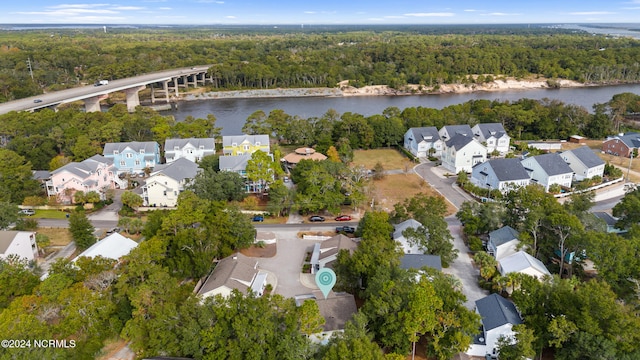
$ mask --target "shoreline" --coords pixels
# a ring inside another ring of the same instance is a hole
[[[282,88],[270,89],[257,89],[222,91],[198,92],[192,92],[181,95],[178,101],[188,101],[222,99],[303,97],[345,97],[368,96],[403,96],[426,95],[459,94],[477,92],[491,92],[521,90],[548,89],[550,90],[564,88],[611,86],[623,84],[591,84],[562,79],[556,80],[539,79],[533,80],[502,79],[482,84],[445,84],[428,87],[421,85],[407,85],[400,89],[393,89],[386,85],[374,85],[357,88],[347,85],[348,81],[342,81],[337,88],[296,88],[286,89]]]

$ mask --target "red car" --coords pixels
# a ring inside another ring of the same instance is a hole
[[[341,215],[337,217],[334,219],[337,221],[350,221],[352,220],[351,216],[347,215]]]

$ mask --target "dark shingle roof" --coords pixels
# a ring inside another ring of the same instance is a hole
[[[486,331],[490,330],[509,323],[514,325],[522,323],[522,320],[514,304],[500,296],[494,293],[475,302],[478,313],[481,315],[483,325]]]
[[[573,173],[572,169],[571,169],[558,153],[551,153],[547,154],[539,155],[533,157],[548,176],[552,176],[569,173]]]
[[[401,259],[400,268],[408,270],[410,269],[414,269],[418,270],[425,266],[441,271],[442,267],[441,257],[439,255],[417,254],[405,254]]]
[[[501,228],[493,231],[489,233],[489,239],[496,247],[514,239],[518,239],[519,234],[516,230],[509,226],[505,226]]]
[[[451,139],[446,142],[446,146],[449,147],[453,147],[457,152],[475,139],[472,137],[467,136],[459,134],[455,134]]]
[[[498,159],[491,159],[486,162],[493,170],[497,177],[499,181],[507,181],[524,179],[528,179],[529,175],[522,165],[519,159],[513,158],[500,158]]]
[[[618,138],[625,143],[628,147],[633,148],[640,148],[640,133],[632,132],[628,132],[621,136],[617,136],[614,138]]]
[[[601,219],[609,226],[615,226],[618,220],[608,213],[604,212],[593,212],[593,215]]]
[[[418,143],[422,141],[433,142],[440,140],[440,136],[436,127],[422,127],[418,128],[410,128],[414,140]]]
[[[220,259],[213,271],[208,277],[197,293],[202,295],[226,285],[230,289],[236,289],[245,294],[249,287],[245,284],[251,283],[253,279],[258,273],[256,261],[239,253]]]
[[[181,181],[185,179],[193,179],[201,169],[193,162],[184,158],[180,158],[175,161],[167,164],[156,165],[153,172],[151,176],[158,174],[163,174],[169,177],[178,181]]]
[[[463,136],[473,137],[473,133],[470,126],[466,124],[462,125],[448,125],[443,127],[447,132],[452,139],[456,134],[465,135]]]
[[[505,135],[506,131],[501,123],[483,123],[476,125],[482,134],[485,139],[490,138],[488,137],[494,136],[495,138],[499,138]]]
[[[586,167],[591,168],[602,165],[604,165],[604,161],[598,156],[594,153],[592,149],[587,146],[583,146],[581,147],[567,151],[575,155]]]

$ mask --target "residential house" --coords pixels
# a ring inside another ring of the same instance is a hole
[[[145,181],[142,187],[142,191],[143,205],[150,206],[176,207],[178,196],[191,182],[201,170],[197,164],[185,158],[180,158],[170,163],[157,165],[154,170]]]
[[[160,151],[158,143],[154,142],[127,142],[125,143],[107,143],[104,148],[103,155],[107,158],[112,160],[118,174],[123,173],[139,174],[144,172],[145,168],[153,169],[156,165],[160,163]]]
[[[223,136],[223,156],[231,156],[251,154],[256,151],[260,150],[268,154],[270,153],[270,144],[268,135],[244,135],[228,136]]]
[[[338,293],[330,292],[326,298],[321,292],[316,290],[312,294],[295,296],[294,298],[297,306],[301,306],[306,301],[316,301],[320,314],[325,320],[325,322],[320,333],[313,334],[309,337],[312,342],[326,345],[333,334],[343,332],[346,324],[351,319],[353,315],[357,313],[357,308],[354,296],[347,293]]]
[[[166,163],[170,163],[180,158],[184,158],[196,163],[206,156],[215,154],[215,138],[188,138],[186,139],[166,139],[164,148]]]
[[[34,261],[38,256],[38,248],[36,242],[36,232],[28,231],[0,231],[0,259],[6,259],[10,256],[13,255],[28,261]]]
[[[569,166],[574,173],[574,176],[577,181],[581,181],[585,179],[589,179],[597,176],[602,177],[604,173],[605,162],[587,146],[583,146],[578,148],[560,153],[560,155]]]
[[[518,238],[519,234],[516,230],[509,226],[505,226],[501,228],[493,231],[489,233],[486,248],[487,246],[487,252],[498,260],[505,257],[513,254],[517,252],[517,248],[520,242]]]
[[[497,346],[498,340],[502,337],[511,338],[515,341],[515,333],[512,326],[524,323],[514,304],[499,295],[494,293],[475,302],[476,306],[476,311],[481,317],[482,326],[481,333],[474,338],[472,344],[466,353],[471,356],[488,357],[497,358],[498,352]]]
[[[444,142],[440,139],[440,135],[436,127],[421,127],[419,128],[411,128],[404,134],[404,147],[417,157],[440,156],[444,146]]]
[[[340,250],[347,250],[352,254],[359,244],[352,238],[350,238],[342,234],[339,234],[321,242],[315,244],[310,261],[312,274],[321,269],[327,267],[332,268],[333,263],[336,259]]]
[[[503,194],[513,189],[529,185],[530,180],[529,175],[524,168],[520,160],[513,158],[500,158],[496,159],[491,159],[483,163],[477,164],[472,168],[471,183],[479,187],[491,190],[500,190]]]
[[[477,140],[471,136],[456,134],[449,140],[445,142],[445,147],[441,157],[443,167],[448,170],[457,174],[458,172],[463,171],[471,174],[474,165],[487,161],[487,149]]]
[[[629,132],[622,134],[622,133],[612,137],[607,138],[602,145],[602,151],[608,154],[611,154],[617,156],[630,157],[634,150],[637,150],[640,146],[640,133],[633,132]]]
[[[470,138],[474,138],[473,132],[470,126],[466,124],[462,125],[451,125],[443,126],[439,131],[440,138],[445,142],[451,140],[456,134],[466,136]]]
[[[294,152],[286,155],[281,161],[285,164],[283,165],[290,170],[301,161],[307,159],[318,161],[323,161],[328,158],[324,155],[315,151],[315,149],[309,148],[297,148]]]
[[[138,243],[118,233],[114,233],[100,240],[85,250],[71,261],[75,262],[82,257],[94,258],[98,256],[109,259],[118,260],[123,256],[128,255],[130,251],[137,247]]]
[[[510,136],[509,136],[501,123],[483,123],[475,125],[472,129],[475,137],[487,148],[487,152],[490,153],[497,151],[501,154],[505,154],[509,152],[510,142]]]
[[[98,193],[103,201],[106,197],[106,190],[124,186],[116,176],[114,167],[112,161],[101,155],[94,155],[94,156],[81,162],[71,162],[51,172],[51,176],[46,182],[47,194],[50,196],[55,196],[59,202],[69,203],[73,202],[73,196],[77,191],[81,191],[85,193],[93,191]]]
[[[38,182],[43,190],[48,194],[49,194],[49,190],[47,187],[47,182],[49,182],[51,178],[51,174],[49,171],[45,170],[36,170],[32,171],[33,176],[32,178]]]
[[[567,188],[571,187],[573,175],[573,171],[562,158],[559,153],[550,153],[526,158],[522,160],[522,164],[529,174],[532,183],[536,183],[544,187],[545,191],[548,191],[550,186],[556,184]]]
[[[257,267],[258,263],[254,260],[239,253],[237,253],[218,261],[214,269],[196,293],[204,298],[219,295],[224,297],[228,297],[234,289],[246,294],[251,291],[258,296],[262,296],[265,287],[267,282],[267,273],[259,271]]]
[[[618,219],[614,217],[610,214],[606,212],[593,212],[593,215],[602,220],[606,225],[606,232],[609,233],[617,233],[615,234],[623,233],[627,232],[627,230],[618,228],[617,225]]]
[[[247,177],[246,168],[248,163],[252,156],[251,154],[244,154],[246,155],[224,156],[219,157],[219,165],[220,171],[226,171],[235,172],[242,176],[245,180],[245,191],[248,193],[259,193],[263,192],[263,185],[260,181],[256,182],[250,181]],[[272,158],[272,153],[268,155]]]
[[[392,236],[395,241],[398,242],[402,249],[405,254],[422,254],[425,252],[416,244],[411,244],[409,240],[405,236],[403,233],[406,229],[411,228],[418,230],[424,226],[421,223],[413,219],[410,219],[405,221],[394,226],[394,231]]]
[[[440,255],[418,254],[405,254],[401,259],[400,268],[407,270],[414,269],[419,270],[425,267],[431,268],[442,272],[442,263]]]
[[[523,251],[518,251],[518,252],[502,258],[498,260],[498,268],[502,276],[504,276],[509,273],[520,273],[532,276],[542,280],[545,276],[549,276],[551,275],[547,268],[540,260]]]

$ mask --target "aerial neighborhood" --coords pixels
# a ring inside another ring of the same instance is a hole
[[[0,92],[0,332],[4,337],[0,359],[422,359],[426,360],[547,359],[640,359],[640,168],[638,164],[640,95],[625,92],[589,109],[561,101],[564,92],[549,90],[551,99],[490,100],[481,96],[449,106],[447,94],[529,88],[540,89],[611,83],[597,81],[615,72],[640,55],[636,40],[590,35],[553,28],[439,29],[433,33],[389,32],[270,29],[199,30],[104,29],[6,34],[0,28],[0,59],[17,71],[25,66],[15,53],[35,57],[22,36],[44,35],[61,54],[81,47],[70,59],[29,60],[24,92],[18,92],[11,76],[0,72],[5,85]],[[65,71],[65,83],[46,87],[45,62],[84,61]],[[390,106],[370,115],[377,99],[400,99],[416,106]],[[620,61],[607,71],[572,54]],[[298,114],[289,114],[278,107],[295,97],[302,105]],[[315,101],[350,107],[313,114]],[[498,52],[504,64],[497,68],[477,68],[475,62],[490,64]],[[533,49],[550,48],[562,53],[565,45],[573,49],[562,58]],[[411,55],[417,50],[445,57],[435,62]],[[157,44],[165,44],[181,56],[157,55]],[[443,106],[432,108],[422,104],[435,99]],[[96,59],[83,51],[105,54]]]

